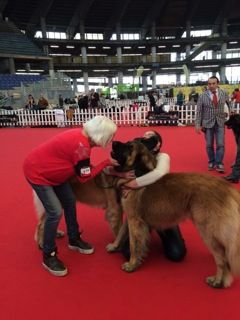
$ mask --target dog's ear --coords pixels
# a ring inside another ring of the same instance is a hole
[[[151,151],[155,148],[158,143],[159,142],[157,137],[155,136],[151,136],[151,137],[146,139],[142,139],[142,141],[141,141],[144,146],[150,151]]]
[[[152,153],[148,149],[144,144],[138,141],[134,141],[131,143],[133,148],[131,154],[131,155],[128,159],[128,164],[130,167],[134,167],[136,172],[139,169],[141,172],[141,174],[135,174],[138,176],[150,171],[154,169],[156,165],[156,159]]]

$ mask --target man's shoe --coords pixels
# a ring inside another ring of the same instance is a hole
[[[223,178],[229,182],[234,183],[239,183],[239,179],[234,177],[231,175],[223,177]]]
[[[216,171],[218,171],[220,173],[224,173],[225,172],[224,167],[224,165],[223,164],[220,164],[216,165]]]
[[[213,163],[209,163],[208,166],[208,171],[213,171],[215,168],[215,164]]]
[[[69,243],[68,247],[72,250],[75,250],[81,252],[79,253],[88,254],[92,254],[94,251],[94,249],[91,244],[90,244],[86,242],[80,237],[76,239],[69,239]]]
[[[43,253],[43,260],[42,264],[44,267],[46,269],[52,274],[56,276],[65,276],[68,272],[67,268],[66,268],[62,262],[58,259],[57,255],[58,254],[54,251],[49,254]]]

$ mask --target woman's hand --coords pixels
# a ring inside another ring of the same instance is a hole
[[[122,186],[122,194],[125,199],[131,190],[132,191],[134,189],[140,188],[139,187],[137,183],[135,178],[134,180],[132,180]]]
[[[122,172],[120,173],[119,171],[119,177],[129,180],[130,179],[134,179],[136,178],[135,173],[135,171],[133,170],[131,170],[126,172]]]
[[[113,159],[114,158],[110,157],[110,161],[112,166],[119,166],[120,165],[117,160]]]

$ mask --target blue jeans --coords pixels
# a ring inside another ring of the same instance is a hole
[[[57,229],[60,219],[62,215],[62,207],[64,210],[64,214],[66,222],[67,227],[67,231],[69,239],[75,239],[79,237],[79,226],[77,221],[76,206],[76,201],[75,196],[69,183],[67,182],[57,186],[38,185],[30,183],[33,189],[34,189],[42,203],[46,211],[46,219],[44,228],[43,247],[43,251],[46,253],[50,253],[56,250],[55,240]]]
[[[225,129],[224,127],[219,127],[217,123],[215,123],[215,125],[211,128],[205,128],[206,152],[207,150],[208,159],[209,163],[211,163],[215,165],[222,164],[223,164],[223,161],[225,149],[224,137]],[[216,151],[215,153],[214,146],[214,138],[215,136],[216,144]]]

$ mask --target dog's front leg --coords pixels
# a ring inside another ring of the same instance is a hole
[[[125,241],[127,237],[128,231],[128,224],[127,220],[126,220],[121,227],[116,238],[113,243],[111,243],[106,246],[106,250],[109,252],[114,252],[119,251],[119,250],[121,246]]]
[[[122,269],[127,272],[131,272],[135,270],[141,263],[147,252],[147,245],[149,238],[149,229],[145,222],[140,218],[139,218],[135,216],[128,218],[129,237],[130,241],[130,260],[122,265]]]

